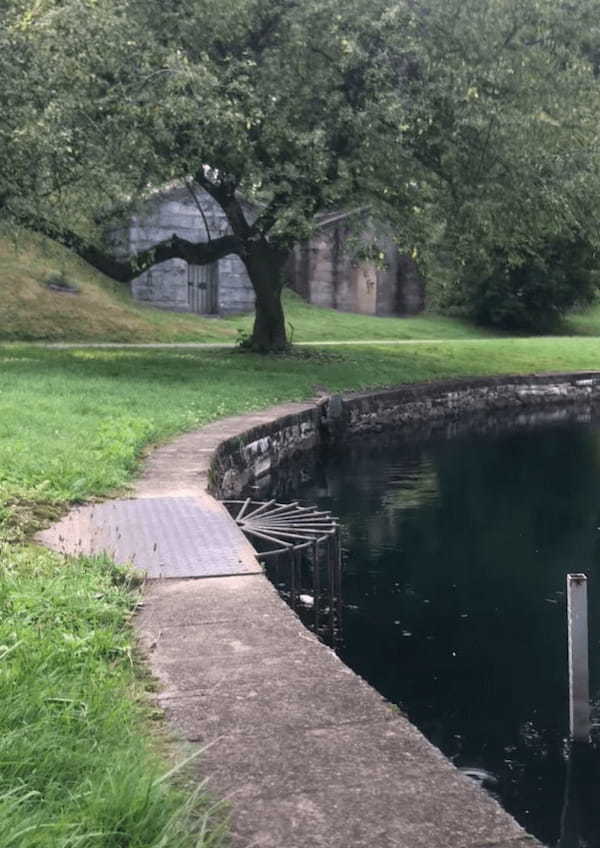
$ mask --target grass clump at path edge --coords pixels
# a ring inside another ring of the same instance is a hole
[[[0,545],[0,798],[0,840],[3,848],[207,848],[217,843],[201,836],[206,806],[161,779],[168,767],[147,742],[148,711],[133,660],[134,645],[128,619],[137,598],[124,571],[99,558],[65,559],[53,553],[29,547]]]

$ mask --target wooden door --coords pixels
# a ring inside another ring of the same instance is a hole
[[[190,311],[200,314],[216,314],[218,310],[218,293],[217,264],[213,263],[208,265],[188,265],[188,300]]]

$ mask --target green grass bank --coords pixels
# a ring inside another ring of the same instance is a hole
[[[104,349],[51,350],[24,345],[0,345],[0,532],[14,540],[39,520],[34,513],[71,501],[102,495],[124,485],[136,468],[143,446],[226,415],[252,410],[288,400],[303,400],[322,390],[334,392],[461,376],[595,369],[600,366],[600,338],[537,338],[448,341],[391,346],[339,347],[320,351],[304,350],[292,356],[263,357],[234,351],[169,349],[158,350]]]
[[[103,559],[67,559],[33,547],[0,545],[0,843],[5,848],[193,848],[208,848],[219,844],[221,826],[200,792],[188,792],[165,778],[170,767],[149,732],[151,718],[129,621],[138,596],[126,573]]]
[[[128,287],[106,277],[64,248],[40,236],[29,233],[19,233],[17,238],[0,237],[0,341],[97,342],[206,342],[235,343],[240,333],[250,333],[253,315],[234,316],[222,319],[168,312],[138,303],[131,298]],[[367,316],[340,312],[307,304],[293,292],[285,291],[284,302],[289,337],[295,342],[328,340],[333,341],[369,339],[373,340],[458,339],[502,337],[502,333],[495,333],[456,319],[430,313],[408,318]],[[600,304],[570,315],[560,331],[568,335],[600,335]],[[57,275],[78,289],[78,294],[70,294],[50,289],[46,282]]]

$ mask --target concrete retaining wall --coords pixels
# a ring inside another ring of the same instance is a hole
[[[337,430],[351,433],[378,432],[388,428],[419,426],[437,419],[453,419],[469,413],[541,408],[559,404],[591,403],[600,396],[600,372],[585,373],[487,378],[467,381],[453,381],[405,386],[383,392],[356,395],[345,398],[336,424]]]

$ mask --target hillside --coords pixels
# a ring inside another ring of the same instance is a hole
[[[220,319],[168,312],[134,302],[126,286],[111,280],[65,249],[39,236],[25,234],[16,241],[0,237],[0,341],[163,342],[236,342],[239,330],[249,332],[252,322],[251,314]],[[489,337],[490,333],[457,320],[435,315],[425,315],[412,318],[390,318],[356,315],[308,305],[292,292],[286,292],[284,300],[289,334],[293,341],[339,340],[458,339]],[[568,325],[566,332],[597,336],[600,328],[600,308],[596,307],[577,316]],[[76,294],[48,288],[48,279],[58,277],[78,289]]]
[[[41,237],[28,235],[19,238],[17,244],[6,238],[0,239],[0,340],[93,341],[229,341],[235,337],[235,327],[214,320],[165,312],[134,303],[126,287],[108,278],[65,249]],[[80,290],[76,295],[49,289],[45,282],[51,274],[63,275],[66,281]]]

